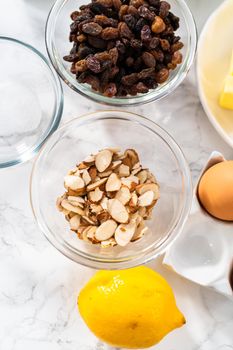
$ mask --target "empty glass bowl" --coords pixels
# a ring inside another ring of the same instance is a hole
[[[140,104],[159,99],[166,96],[174,90],[184,79],[193,61],[195,55],[197,38],[195,23],[189,8],[184,0],[169,0],[171,7],[171,11],[180,18],[180,28],[176,32],[180,37],[185,46],[182,50],[183,57],[183,61],[170,75],[168,80],[154,89],[145,94],[140,94],[136,96],[119,97],[109,98],[91,89],[89,85],[85,84],[79,84],[75,78],[75,75],[70,72],[71,63],[65,62],[62,58],[70,52],[72,45],[69,41],[69,35],[71,20],[70,15],[73,11],[78,10],[80,5],[89,3],[92,0],[57,0],[52,8],[47,21],[46,34],[46,42],[48,54],[53,65],[58,73],[67,85],[68,84],[75,91],[95,101],[106,104],[118,106],[123,106]]]
[[[58,127],[62,113],[63,107],[63,96],[61,84],[54,69],[50,66],[42,54],[29,45],[12,38],[4,37],[0,37],[0,100],[0,167],[7,167],[27,160],[35,155],[47,137]]]
[[[50,137],[37,157],[31,176],[31,203],[35,217],[41,229],[50,242],[62,253],[78,263],[94,268],[110,269],[129,268],[149,261],[165,251],[179,234],[189,213],[192,197],[192,189],[189,168],[179,147],[167,132],[162,129],[156,124],[139,115],[120,111],[100,111],[71,120],[60,128]],[[147,221],[151,231],[139,240],[128,244],[125,248],[117,246],[109,248],[102,248],[98,245],[94,245],[79,239],[75,233],[69,230],[69,225],[62,214],[56,209],[56,198],[65,192],[63,185],[66,173],[90,154],[111,146],[119,146],[122,151],[128,148],[134,148],[139,154],[142,165],[149,168],[155,175],[160,185],[160,197],[154,209],[152,220]]]

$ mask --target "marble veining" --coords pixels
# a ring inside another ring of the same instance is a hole
[[[76,264],[64,257],[47,242],[35,223],[30,206],[29,193],[29,181],[33,161],[12,168],[0,170],[0,325],[0,350],[74,350],[110,350],[110,348],[100,342],[90,333],[77,312],[76,297],[81,287],[95,271]],[[154,349],[161,350],[233,350],[233,301],[208,289],[199,286],[184,279],[161,266],[161,258],[148,264],[165,276],[174,289],[179,307],[186,316],[187,324],[169,335]],[[212,150],[219,150],[227,158],[232,158],[233,152],[213,129],[203,111],[197,93],[194,67],[181,86],[170,96],[158,102],[143,106],[129,108],[128,110],[147,116],[166,129],[179,143],[189,163],[193,178],[195,180]],[[44,28],[48,12],[53,0],[10,0],[6,1],[0,0],[0,35],[9,35],[30,43],[45,53],[44,36]],[[104,108],[76,94],[63,84],[65,99],[64,111],[62,123],[84,113]],[[211,2],[211,8],[208,0],[188,0],[194,10],[194,14],[202,13],[197,22],[201,25],[208,14],[220,1],[216,0]]]

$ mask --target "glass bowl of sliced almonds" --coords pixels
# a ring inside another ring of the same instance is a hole
[[[72,120],[60,128],[50,137],[37,157],[32,172],[30,190],[32,207],[37,223],[47,238],[61,253],[80,264],[99,269],[116,269],[127,268],[142,264],[156,257],[165,251],[180,233],[189,213],[192,199],[192,187],[189,169],[182,152],[179,147],[169,134],[153,122],[141,116],[132,113],[120,111],[98,111]]]

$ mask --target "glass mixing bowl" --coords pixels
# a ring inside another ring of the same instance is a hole
[[[104,269],[115,269],[132,267],[149,261],[165,251],[181,231],[189,212],[192,199],[192,189],[189,169],[181,150],[169,134],[153,122],[139,115],[120,111],[100,111],[71,120],[60,128],[51,136],[43,147],[36,160],[32,171],[30,191],[32,208],[37,222],[47,238],[59,251],[76,262],[93,268]],[[152,233],[145,234],[140,240],[129,244],[124,248],[117,246],[109,248],[103,248],[78,239],[75,233],[69,230],[69,225],[62,214],[56,209],[56,198],[65,192],[63,185],[66,173],[90,154],[110,146],[119,146],[122,150],[133,148],[138,151],[142,165],[149,168],[155,175],[160,185],[160,197],[154,209],[152,218],[148,223]]]
[[[70,15],[73,11],[78,10],[80,5],[89,3],[91,0],[57,0],[51,10],[47,21],[46,32],[46,42],[48,54],[54,67],[65,83],[69,85],[72,89],[86,97],[98,102],[111,105],[119,106],[123,106],[140,104],[156,100],[166,96],[174,90],[184,79],[194,59],[196,49],[197,37],[195,23],[189,8],[184,0],[169,0],[172,12],[180,17],[180,28],[176,32],[181,38],[185,48],[182,49],[183,61],[170,75],[168,80],[154,89],[145,94],[140,94],[136,96],[119,97],[111,98],[107,97],[91,89],[89,85],[78,83],[74,76],[70,71],[71,64],[63,60],[63,57],[70,52],[72,45],[69,41],[69,35],[71,20]]]
[[[61,117],[63,109],[63,94],[61,84],[57,75],[53,68],[49,64],[43,55],[34,48],[27,44],[12,38],[4,37],[0,37],[0,100],[0,168],[7,167],[27,160],[35,155],[47,137],[58,127]]]

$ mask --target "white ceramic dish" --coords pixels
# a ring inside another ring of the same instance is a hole
[[[229,279],[233,258],[233,222],[223,222],[212,217],[201,207],[197,198],[197,187],[200,180],[205,171],[215,164],[225,160],[222,154],[218,152],[213,152],[210,157],[200,176],[194,191],[193,202],[191,212],[183,231],[167,253],[166,254],[163,263],[179,274],[188,279],[201,285],[212,288],[221,293],[232,296],[232,291]]]
[[[233,111],[227,110],[220,107],[218,103],[219,97],[223,84],[225,78],[228,72],[230,63],[233,46],[232,36],[233,34],[233,0],[226,0],[212,15],[208,20],[201,34],[198,45],[197,64],[197,72],[199,95],[204,109],[210,121],[217,131],[228,144],[233,148]]]

